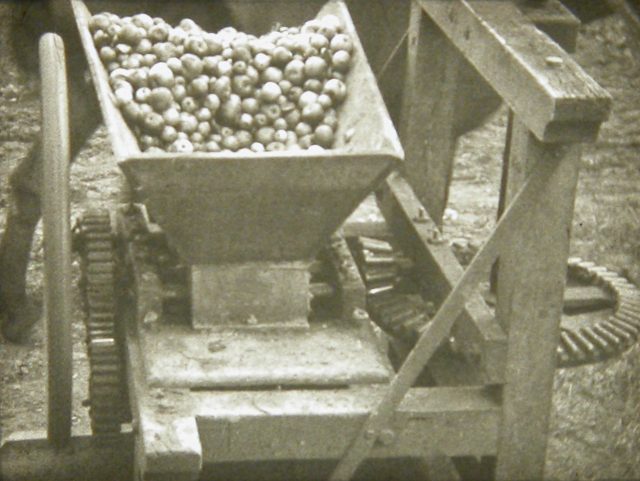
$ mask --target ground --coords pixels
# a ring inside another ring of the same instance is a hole
[[[640,283],[640,86],[639,65],[634,63],[626,43],[623,24],[617,16],[593,22],[581,31],[576,58],[586,70],[612,94],[614,101],[611,119],[604,124],[597,144],[585,145],[576,204],[571,253],[617,270]],[[617,359],[590,366],[557,371],[546,470],[547,479],[640,479],[640,349],[636,346]],[[494,224],[505,128],[504,108],[486,126],[465,136],[459,145],[449,208],[445,219],[444,234],[451,241],[480,245]],[[43,326],[39,323],[28,345],[16,346],[0,340],[0,424],[4,435],[19,430],[43,429],[46,421],[45,386],[46,363]],[[0,52],[0,218],[4,219],[7,195],[6,176],[29,148],[32,135],[37,131],[39,107],[36,84],[20,76],[3,47]],[[117,198],[119,177],[111,158],[105,132],[102,128],[92,139],[73,168],[71,185],[74,216],[87,205],[107,204]],[[86,396],[87,371],[80,312],[76,309],[74,325],[74,430],[87,426],[87,411],[80,403]],[[29,270],[29,293],[33,299],[40,299],[42,291],[42,238],[39,230],[33,248],[33,261]],[[0,42],[6,38],[0,22]]]

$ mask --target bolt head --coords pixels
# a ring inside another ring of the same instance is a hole
[[[564,62],[562,58],[558,56],[550,55],[552,56],[548,56],[545,58],[545,62],[548,66],[553,67],[561,66]]]

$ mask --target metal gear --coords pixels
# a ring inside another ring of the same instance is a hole
[[[557,351],[557,366],[563,368],[598,362],[619,355],[637,341],[640,334],[640,290],[617,273],[578,258],[570,258],[568,264],[568,278],[580,285],[592,285],[600,288],[606,296],[611,296],[612,315],[602,315],[602,306],[594,306],[592,316],[585,313],[563,319],[560,326],[561,335]],[[386,240],[358,237],[354,244],[354,255],[367,289],[367,306],[371,316],[385,331],[395,336],[414,341],[435,312],[433,306],[423,300],[416,290],[398,289],[399,285],[410,283],[411,262],[393,250],[393,245]]]
[[[412,289],[400,288],[401,284],[408,279],[412,266],[411,262],[400,253],[396,252],[391,244],[385,240],[361,236],[356,239],[354,256],[367,290],[367,305],[371,318],[384,330],[394,336],[411,341],[415,340],[429,320],[431,312],[430,306]]]
[[[128,407],[120,339],[117,322],[116,283],[116,256],[114,246],[114,237],[108,210],[101,209],[86,212],[79,221],[77,231],[82,263],[81,288],[86,316],[87,344],[90,370],[88,403],[92,431],[97,437],[106,438],[120,433],[122,423],[128,420]]]
[[[557,349],[558,367],[570,367],[597,362],[617,356],[634,344],[640,332],[640,290],[617,273],[578,258],[571,258],[568,262],[568,277],[582,284],[597,286],[612,298],[613,312],[603,319],[590,316],[581,317],[579,322],[561,324],[561,341]]]

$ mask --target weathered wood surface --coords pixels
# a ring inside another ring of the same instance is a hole
[[[586,75],[571,57],[532,24],[512,3],[493,0],[446,2],[435,0],[419,0],[422,7],[456,46],[539,139],[547,142],[594,140],[601,122],[606,119],[610,108],[611,98],[596,82]]]
[[[464,309],[466,302],[502,250],[506,249],[506,243],[512,240],[509,233],[523,216],[535,206],[556,172],[556,164],[549,162],[538,162],[535,168],[522,187],[488,239],[476,255],[456,285],[441,306],[433,319],[426,325],[414,347],[391,382],[383,398],[372,411],[334,470],[330,479],[334,481],[349,480],[389,424],[397,407],[420,374],[430,359],[449,333],[455,321]],[[512,465],[515,459],[507,458]]]
[[[310,311],[308,262],[291,262],[281,263],[259,262],[245,262],[247,263],[191,265],[191,323],[194,328],[204,328],[213,329],[229,327],[277,327],[304,328],[308,327],[307,319]]]
[[[139,343],[136,322],[128,322],[126,330],[125,350],[127,381],[134,433],[134,458],[133,462],[134,478],[146,481],[172,480],[179,481],[194,481],[198,478],[202,468],[202,450],[195,420],[192,414],[179,416],[175,415],[169,420],[159,420],[157,411],[148,408],[149,398],[149,390],[145,368],[145,359]],[[166,411],[171,409],[172,405],[167,405],[161,410]]]
[[[437,306],[441,304],[462,276],[464,272],[448,245],[442,241],[439,230],[432,219],[425,213],[422,218],[420,212],[422,207],[406,180],[400,176],[392,175],[386,181],[384,187],[380,192],[380,203],[382,211],[390,228],[398,240],[403,251],[417,263],[417,267],[429,281],[422,286],[427,297]],[[504,368],[506,353],[506,337],[479,293],[473,293],[467,300],[463,311],[452,331],[460,351],[475,363],[479,359],[486,383],[499,384],[504,381]]]
[[[408,38],[408,51],[400,127],[400,137],[405,147],[405,162],[403,170],[431,217],[440,225],[447,200],[452,173],[455,144],[457,138],[455,112],[458,89],[462,87],[458,81],[459,66],[463,60],[455,48],[433,21],[423,14],[422,8],[416,1],[412,5]]]
[[[373,330],[368,323],[360,325],[355,322],[334,319],[321,322],[312,322],[308,329],[290,328],[237,327],[207,331],[203,330],[195,331],[186,326],[158,325],[140,332],[140,342],[144,355],[148,385],[204,389],[245,388],[256,386],[295,386],[306,385],[327,386],[387,383],[392,373],[388,360],[378,346]]]
[[[42,190],[43,227],[45,259],[44,269],[45,279],[45,302],[48,362],[48,439],[56,448],[64,447],[69,441],[71,433],[72,389],[73,364],[72,359],[72,338],[71,241],[69,183],[70,147],[69,112],[64,44],[61,38],[54,34],[46,34],[41,38],[39,47],[42,84],[42,141],[43,145]]]
[[[563,294],[565,286],[570,233],[581,148],[577,145],[557,145],[541,144],[516,114],[509,158],[510,177],[507,190],[508,197],[542,164],[552,165],[553,172],[544,186],[537,201],[520,217],[508,234],[509,241],[501,252],[498,274],[496,315],[509,337],[507,356],[506,381],[503,394],[503,413],[496,469],[497,480],[542,479],[546,451],[553,382],[556,363],[556,351],[560,336],[559,324],[563,308]]]
[[[197,422],[204,464],[230,462],[253,462],[265,460],[295,460],[335,459],[340,457],[368,414],[384,393],[382,385],[332,390],[277,390],[224,392],[151,389],[144,408],[160,425],[170,425],[172,420],[192,415]],[[371,453],[371,457],[380,458],[407,456],[418,456],[438,450],[451,456],[467,453],[494,454],[500,410],[498,401],[490,390],[483,387],[462,387],[458,388],[418,388],[410,390],[398,409],[393,421],[393,434],[389,436],[387,444],[379,444]]]
[[[442,31],[422,10],[417,2],[412,2],[406,53],[394,61],[394,83],[388,82],[384,77],[380,79],[383,93],[398,127],[405,149],[404,172],[420,199],[438,225],[442,225],[442,216],[447,204],[454,162],[454,154],[457,137],[479,124],[498,107],[501,99],[486,81],[452,44]],[[547,33],[564,48],[572,50],[575,46],[579,21],[556,0],[537,4],[521,4],[525,16],[539,28]],[[394,103],[402,97],[402,108],[399,114]],[[399,5],[395,17],[402,17],[404,4]],[[403,86],[403,95],[395,94]],[[393,17],[394,13],[386,12],[386,17]],[[363,34],[368,38],[366,26]]]
[[[122,434],[111,443],[96,443],[90,433],[75,433],[65,448],[61,449],[54,448],[45,437],[46,433],[34,432],[16,432],[3,441],[0,450],[0,478],[4,481],[32,481],[36,480],[57,481],[108,481],[129,479],[133,471],[133,437],[131,432]]]

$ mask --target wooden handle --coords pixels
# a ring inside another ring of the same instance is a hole
[[[65,57],[63,41],[58,35],[48,33],[42,37],[39,44],[42,104],[43,186],[42,196],[45,269],[45,305],[48,347],[48,440],[54,447],[61,448],[68,444],[71,432],[72,385],[71,288],[71,250],[69,192],[69,114]]]

